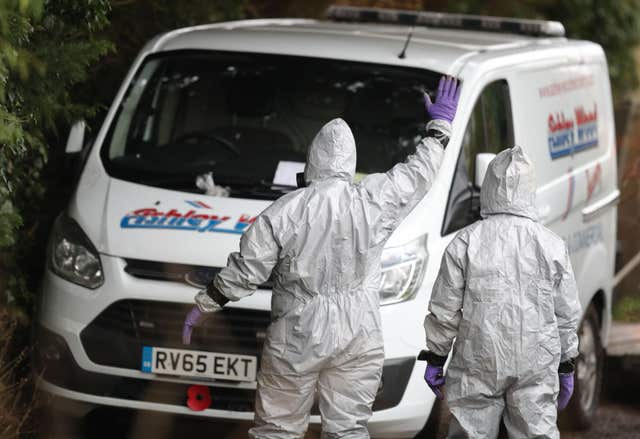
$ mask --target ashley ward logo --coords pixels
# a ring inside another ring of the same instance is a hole
[[[172,230],[194,231],[203,233],[208,232],[241,234],[255,221],[256,217],[244,213],[234,220],[229,216],[205,213],[201,213],[194,210],[190,210],[184,213],[181,212],[176,209],[171,209],[167,211],[161,211],[155,208],[141,208],[133,211],[123,216],[120,223],[121,228],[165,229]],[[203,202],[204,206],[197,207],[212,209]],[[198,202],[187,201],[188,204],[195,203],[202,203]]]
[[[552,159],[554,159],[575,153],[598,145],[598,122],[596,105],[594,102],[592,111],[585,110],[583,106],[576,107],[572,116],[565,116],[564,112],[556,112],[548,116],[548,147]]]

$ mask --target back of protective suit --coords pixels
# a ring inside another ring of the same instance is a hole
[[[385,173],[369,175],[358,184],[353,183],[356,165],[356,146],[351,130],[342,119],[334,119],[325,125],[315,137],[309,149],[305,171],[306,187],[280,198],[261,214],[241,240],[241,252],[231,255],[229,269],[224,269],[216,279],[216,287],[233,301],[253,292],[256,285],[265,280],[273,270],[272,320],[270,343],[282,353],[286,352],[299,358],[324,358],[332,352],[342,351],[359,332],[370,332],[372,337],[381,343],[379,315],[380,255],[385,242],[400,222],[426,193],[435,177],[443,156],[443,146],[433,137],[425,138],[411,157]],[[448,136],[450,128],[447,121],[436,120],[429,123],[429,128]],[[307,367],[301,362],[292,361],[299,367]]]
[[[455,418],[449,437],[479,437],[496,437],[499,422],[505,408],[505,424],[514,437],[557,437],[555,400],[558,390],[558,364],[576,356],[578,343],[576,333],[580,312],[576,286],[566,246],[563,240],[536,221],[534,167],[519,146],[500,153],[489,166],[481,191],[481,214],[483,219],[460,231],[445,251],[430,303],[430,313],[424,321],[428,348],[437,355],[446,356],[457,336],[447,377],[446,392],[449,406]]]
[[[423,139],[412,156],[385,173],[369,175],[358,184],[353,182],[356,164],[356,150],[353,136],[347,124],[341,119],[333,119],[320,130],[309,149],[305,173],[306,187],[280,198],[261,214],[241,238],[240,252],[231,254],[227,265],[214,280],[214,286],[230,300],[237,300],[254,292],[269,276],[273,276],[272,317],[263,350],[256,403],[256,427],[250,431],[250,437],[300,437],[304,434],[316,389],[323,420],[323,437],[368,437],[366,425],[379,384],[384,356],[379,310],[380,258],[384,244],[398,224],[424,196],[430,188],[442,161],[444,149],[440,140],[449,137],[450,123],[444,120],[432,120],[426,129],[435,136]]]

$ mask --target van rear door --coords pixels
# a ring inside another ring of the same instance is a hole
[[[577,279],[583,305],[587,305],[598,289],[609,291],[614,271],[616,209],[600,209],[593,215],[588,212],[617,193],[614,126],[611,97],[607,68],[604,56],[590,62],[548,68],[531,68],[515,73],[508,79],[512,87],[515,139],[529,154],[536,165],[538,184],[538,207],[540,220],[565,239],[568,245]]]

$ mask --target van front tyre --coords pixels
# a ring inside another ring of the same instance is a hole
[[[559,422],[562,427],[577,430],[588,429],[591,425],[600,397],[603,373],[604,353],[600,336],[600,324],[596,309],[591,305],[586,312],[578,332],[580,343],[578,357],[576,361],[575,378],[575,389],[571,400],[566,410],[560,414]]]
[[[445,438],[450,417],[449,410],[445,400],[436,399],[433,405],[428,419],[423,429],[416,435],[414,439],[441,439]]]

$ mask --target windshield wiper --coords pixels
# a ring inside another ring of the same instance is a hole
[[[218,185],[227,186],[234,190],[244,190],[251,193],[256,192],[286,193],[297,189],[297,186],[277,184],[266,180],[257,180],[247,179],[243,181],[242,180],[234,179],[234,181],[229,181],[224,177],[220,177]]]
[[[262,199],[268,199],[273,200],[284,194],[288,193],[297,189],[296,186],[276,184],[270,181],[264,180],[259,180],[247,178],[246,179],[234,177],[235,178],[220,177],[215,180],[217,185],[229,187],[231,191],[231,197],[256,197]]]
[[[230,189],[232,197],[237,197],[242,195],[249,196],[256,196],[263,198],[273,199],[275,195],[281,195],[297,189],[297,186],[277,184],[263,179],[259,180],[250,178],[223,176],[214,177],[217,186],[227,187]],[[139,183],[152,186],[158,186],[166,188],[193,188],[192,192],[200,192],[195,183],[198,174],[171,174],[162,176],[147,178],[140,178]]]

